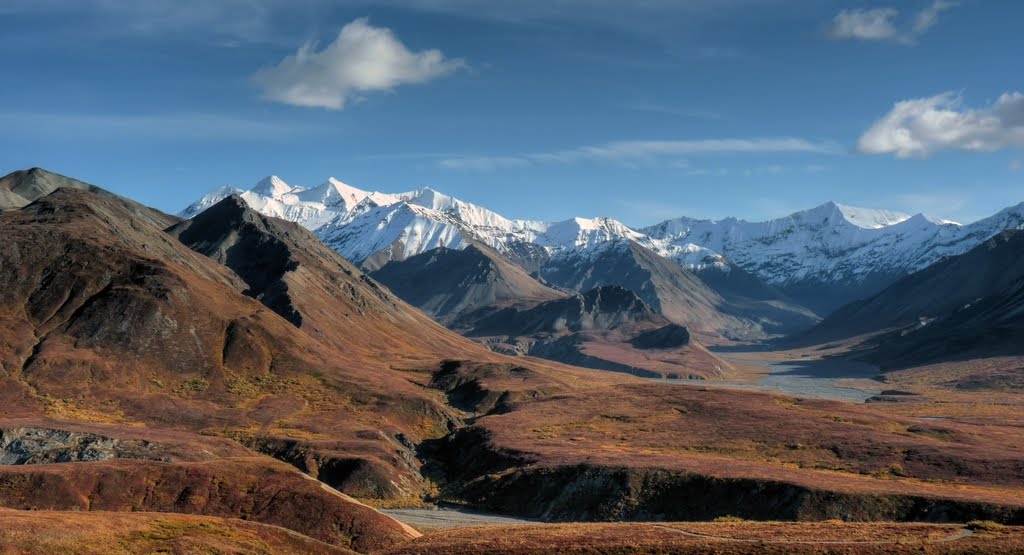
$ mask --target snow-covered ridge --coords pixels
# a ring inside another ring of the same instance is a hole
[[[846,220],[854,225],[868,229],[877,229],[897,224],[911,218],[912,216],[887,210],[858,208],[829,202],[826,206],[832,205]]]
[[[427,188],[394,194],[365,191],[332,178],[315,187],[296,187],[273,175],[262,180],[249,190],[227,187],[216,189],[178,214],[190,218],[231,194],[238,194],[256,211],[298,223],[314,231],[319,237],[345,257],[358,263],[374,257],[376,264],[402,259],[440,247],[463,248],[476,241],[511,255],[525,245],[551,256],[585,251],[608,242],[625,240],[636,242],[691,269],[729,269],[731,262],[777,286],[804,283],[858,283],[877,275],[894,276],[921,269],[945,256],[960,254],[1003,230],[1024,225],[1024,203],[967,226],[918,214],[912,216],[893,211],[858,208],[831,202],[777,219],[754,223],[739,219],[707,220],[681,217],[641,229],[633,229],[610,218],[577,218],[556,222],[507,219],[498,213]]]
[[[673,245],[698,244],[719,253],[770,283],[788,284],[806,281],[831,282],[860,282],[874,274],[900,274],[919,270],[946,256],[960,254],[999,232],[1024,222],[1024,204],[1009,208],[992,217],[967,225],[933,218],[920,214],[910,216],[884,211],[867,211],[829,203],[818,207],[766,222],[750,222],[734,219],[717,221],[682,218],[666,221],[640,231]]]
[[[374,255],[382,255],[389,259],[401,259],[439,247],[462,248],[473,242],[480,242],[506,253],[515,243],[528,243],[542,247],[550,253],[569,248],[584,248],[614,239],[630,239],[653,249],[687,258],[685,250],[651,238],[609,218],[574,218],[559,222],[549,222],[508,219],[495,212],[427,188],[394,194],[364,191],[331,178],[322,184],[311,188],[292,186],[275,175],[261,180],[248,191],[228,186],[216,189],[178,214],[183,217],[192,217],[232,194],[240,195],[252,208],[265,214],[296,222],[312,230],[330,246],[349,259],[360,262]]]

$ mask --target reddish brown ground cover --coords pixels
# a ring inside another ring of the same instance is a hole
[[[411,538],[416,534],[395,520],[325,487],[320,483],[304,476],[285,464],[261,456],[194,463],[164,463],[133,460],[11,466],[0,467],[0,503],[12,509],[134,512],[139,511],[204,515],[245,519],[286,528],[321,541],[362,551],[381,548]]]
[[[0,505],[13,508],[183,512],[271,523],[344,547],[381,550],[416,535],[399,524],[302,476],[296,467],[352,495],[387,503],[417,503],[436,486],[454,500],[551,519],[662,519],[684,509],[696,520],[748,510],[755,518],[956,519],[980,513],[1011,522],[1022,519],[1024,441],[1017,421],[1004,417],[1021,406],[995,366],[973,374],[960,369],[892,377],[931,396],[930,410],[946,403],[951,421],[913,419],[895,402],[858,406],[754,393],[651,384],[620,374],[588,371],[536,360],[502,358],[432,323],[310,242],[306,231],[286,226],[270,234],[297,254],[289,258],[302,269],[280,280],[297,298],[291,306],[305,316],[298,326],[243,292],[252,286],[221,264],[196,253],[122,205],[87,192],[61,190],[24,210],[0,214],[0,381],[0,430],[29,426],[84,432],[159,445],[159,460],[117,460],[6,467],[0,473]],[[434,484],[422,478],[420,455]],[[256,450],[291,464],[255,457]]]
[[[492,528],[469,528],[433,533],[388,551],[392,555],[436,554],[447,553],[502,555],[519,555],[549,553],[584,554],[754,554],[833,554],[868,555],[898,553],[1015,553],[1024,551],[1024,529],[1018,527],[989,530],[967,530],[957,525],[810,523],[739,523],[573,524]]]
[[[214,553],[226,555],[264,554],[297,555],[339,555],[353,552],[343,548],[330,545],[279,527],[238,520],[176,514],[96,512],[92,513],[0,510],[0,554],[23,555],[66,553],[82,555],[128,555],[142,553],[168,553],[181,554]]]
[[[475,410],[482,414],[465,433],[448,445],[450,492],[494,510],[500,508],[539,518],[635,519],[708,518],[742,509],[753,518],[845,518],[858,520],[919,518],[956,520],[1001,506],[1013,509],[991,513],[1013,521],[1024,517],[1024,439],[1019,429],[899,417],[867,405],[790,398],[776,395],[686,386],[630,383],[544,386],[545,376],[525,371],[498,372],[492,367],[467,366],[456,370],[442,385],[465,399],[464,391],[477,391]],[[680,502],[702,491],[719,492],[712,500]],[[958,509],[935,504],[936,500],[954,500]]]

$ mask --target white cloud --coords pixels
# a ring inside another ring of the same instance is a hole
[[[956,6],[957,2],[946,0],[936,0],[933,4],[921,11],[916,15],[912,29],[913,34],[918,35],[923,34],[938,23],[939,15],[943,12]]]
[[[423,83],[452,73],[467,66],[463,59],[447,59],[440,50],[434,49],[412,52],[400,41],[390,29],[371,26],[366,19],[358,19],[343,27],[335,41],[318,52],[313,44],[305,44],[296,54],[287,57],[276,66],[261,70],[254,75],[254,81],[262,87],[266,98],[295,106],[340,109],[363,93],[390,90],[400,85]]]
[[[1024,94],[1016,92],[1002,94],[990,108],[974,109],[963,106],[962,98],[951,92],[935,96],[897,102],[891,111],[874,123],[859,139],[858,151],[870,154],[892,153],[901,158],[927,157],[939,150],[991,151],[1015,147],[1024,147]]]
[[[832,38],[852,38],[866,40],[881,40],[892,39],[898,36],[899,32],[893,22],[900,12],[892,8],[875,8],[873,9],[849,9],[843,10],[836,15],[829,33]]]
[[[488,171],[539,164],[569,164],[584,161],[606,161],[630,164],[665,161],[678,163],[678,157],[701,155],[726,154],[801,153],[836,154],[842,150],[832,142],[814,142],[798,138],[782,137],[776,138],[635,141],[620,141],[556,151],[542,152],[512,156],[483,156],[450,158],[439,161],[439,165],[446,169]]]
[[[1021,160],[1017,159],[1015,159],[1010,162],[1009,167],[1010,171],[1014,171],[1014,172],[1018,171],[1022,169],[1022,164]]]
[[[893,41],[905,44],[913,44],[921,36],[937,24],[941,13],[956,6],[956,2],[949,0],[936,0],[931,4],[918,12],[911,18],[905,30],[897,23],[900,15],[899,10],[889,7],[881,7],[866,9],[844,9],[835,16],[828,31],[830,37],[836,39],[850,39],[884,41]]]

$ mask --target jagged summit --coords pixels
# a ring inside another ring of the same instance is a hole
[[[867,229],[877,229],[897,224],[910,218],[910,216],[902,213],[886,210],[855,207],[830,201],[820,206],[799,214],[814,215],[822,215],[826,218],[838,218],[856,226]]]
[[[274,198],[280,198],[294,189],[288,184],[276,175],[271,175],[260,180],[256,184],[250,191],[254,193]]]

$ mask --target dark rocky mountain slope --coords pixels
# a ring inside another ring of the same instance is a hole
[[[1007,231],[995,236],[965,254],[946,258],[937,263],[898,281],[873,297],[844,306],[797,340],[803,344],[819,343],[895,330],[902,336],[923,337],[937,332],[924,330],[941,330],[944,325],[954,325],[951,316],[985,327],[978,318],[987,318],[994,323],[1012,315],[1014,290],[1024,275],[1024,231]],[[973,306],[988,299],[986,309]]]
[[[564,297],[566,294],[547,287],[486,246],[475,244],[460,250],[442,247],[398,261],[393,261],[371,274],[398,296],[444,324],[457,329],[471,327],[476,320],[495,310],[508,307],[523,307]]]
[[[297,224],[265,216],[252,210],[238,196],[230,196],[194,218],[171,227],[166,231],[194,250],[233,270],[246,285],[240,292],[257,300],[316,339],[344,352],[353,361],[388,359],[393,364],[402,364],[405,358],[411,363],[461,356],[478,356],[486,352],[440,326],[398,298],[321,242],[308,231]]]
[[[716,291],[697,276],[676,263],[632,241],[610,241],[582,251],[572,251],[553,257],[539,274],[555,286],[583,292],[604,285],[619,285],[632,291],[671,321],[685,326],[704,339],[712,341],[724,339],[745,341],[762,339],[812,325],[818,319],[807,310],[784,301],[766,302],[764,291],[753,291],[749,284],[740,283],[740,278],[721,278],[724,295]]]
[[[102,188],[39,168],[32,168],[27,170],[18,170],[0,178],[0,211],[20,208],[53,192],[60,188],[83,190],[102,196],[120,205],[137,217],[161,229],[181,220],[176,217],[145,206],[135,201],[109,192]]]
[[[810,335],[810,339],[873,334],[862,346],[859,356],[887,368],[900,368],[942,362],[1024,355],[1024,231],[1005,231],[963,255],[948,258],[900,281],[873,298],[840,310],[836,318],[847,317],[846,322],[830,318],[823,322],[829,326]],[[1017,388],[1024,388],[1024,376],[1016,376]]]
[[[713,355],[691,338],[685,327],[672,323],[631,291],[616,285],[608,285],[562,299],[541,303],[527,309],[505,308],[482,319],[466,334],[484,341],[494,349],[504,352],[530,355],[584,367],[625,372],[648,377],[701,378],[720,375],[727,364]]]

